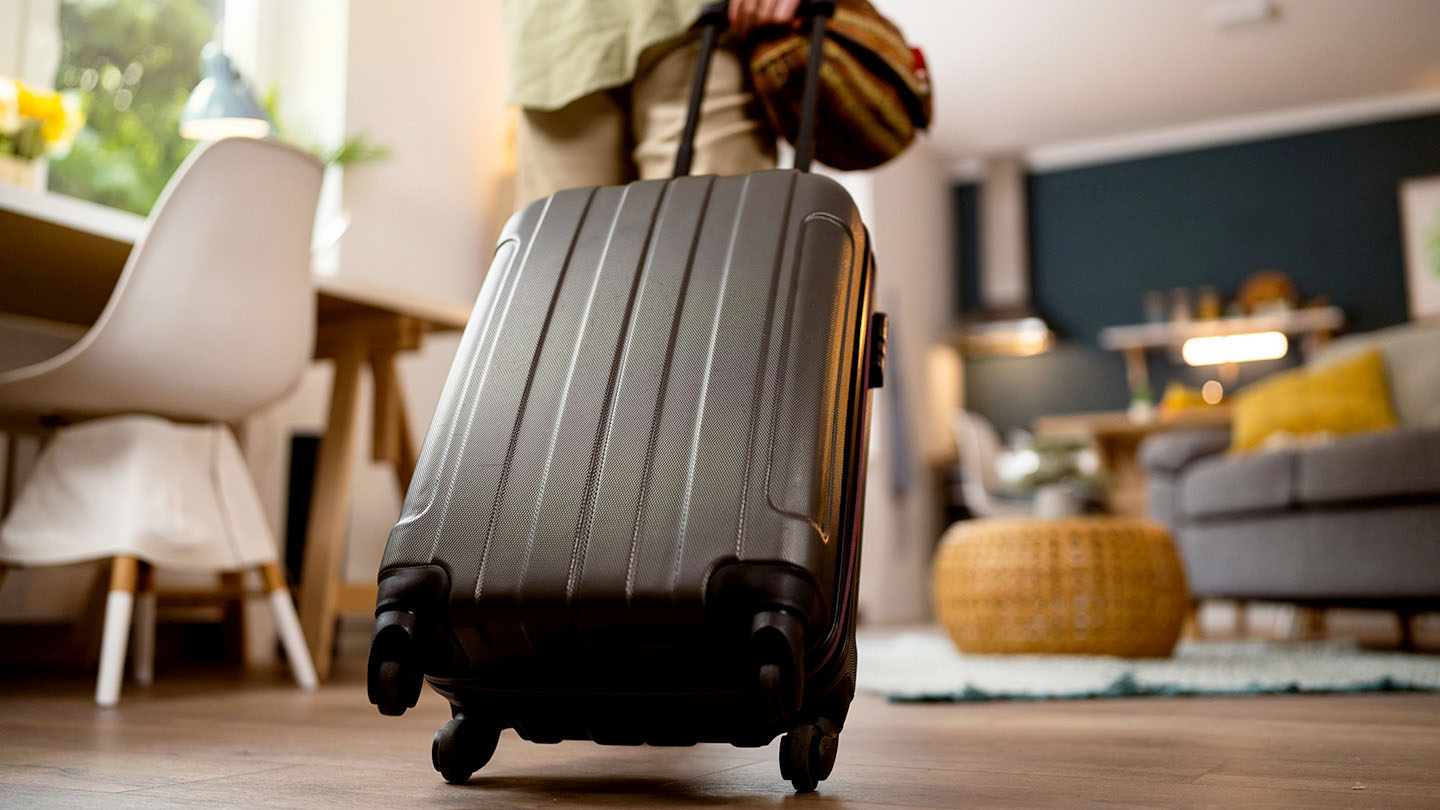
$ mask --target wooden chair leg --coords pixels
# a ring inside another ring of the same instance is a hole
[[[1186,610],[1184,621],[1182,625],[1182,637],[1189,639],[1198,639],[1203,637],[1202,629],[1200,625],[1199,617],[1201,605],[1201,600],[1195,599],[1190,602]]]
[[[19,433],[11,432],[5,435],[5,450],[3,476],[3,484],[0,484],[0,518],[5,517],[9,513],[17,487],[16,477],[18,470],[18,451]]]
[[[1395,611],[1400,633],[1399,644],[1401,651],[1410,652],[1415,651],[1414,634],[1414,622],[1415,614],[1410,611]]]
[[[1234,608],[1235,612],[1234,617],[1233,632],[1236,638],[1245,638],[1249,633],[1247,609],[1248,607],[1248,601],[1243,599],[1234,601]]]
[[[142,562],[139,567],[135,601],[132,634],[132,675],[137,684],[147,686],[153,683],[156,628],[157,600],[153,566]]]
[[[298,616],[283,574],[278,563],[270,562],[259,567],[264,582],[278,634],[298,686],[307,691],[317,688],[318,680],[311,655],[303,634]]]
[[[1323,639],[1326,634],[1326,614],[1323,608],[1311,606],[1299,606],[1297,610],[1297,624],[1300,637],[1308,640]]]
[[[218,575],[219,587],[226,596],[222,610],[221,630],[223,634],[225,655],[225,660],[238,663],[242,670],[247,665],[246,654],[247,633],[246,626],[247,600],[245,594],[245,578],[243,572],[223,572]]]
[[[136,558],[127,556],[116,556],[112,561],[101,648],[101,656],[96,691],[96,701],[99,706],[108,707],[116,705],[119,697],[127,644],[129,638],[135,589],[137,582],[139,563]]]

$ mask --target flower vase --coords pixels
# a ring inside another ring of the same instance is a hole
[[[1074,516],[1083,513],[1083,503],[1066,484],[1049,484],[1038,488],[1035,494],[1034,509],[1037,518],[1054,519]]]
[[[37,189],[42,181],[43,173],[38,161],[26,160],[14,155],[4,154],[0,156],[0,183],[28,189]]]

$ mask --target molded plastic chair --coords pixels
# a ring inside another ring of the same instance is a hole
[[[70,422],[95,419],[60,431],[42,455],[0,533],[0,578],[6,564],[45,565],[113,557],[97,697],[102,706],[117,702],[136,585],[142,586],[137,631],[137,680],[149,680],[155,594],[145,588],[149,563],[224,571],[260,569],[285,649],[299,685],[312,689],[315,675],[253,483],[229,431],[216,423],[233,423],[285,395],[297,382],[312,352],[315,308],[309,246],[324,167],[308,154],[277,142],[236,138],[199,145],[177,171],[152,211],[147,232],[132,250],[113,293],[96,323],[78,340],[50,358],[0,372],[0,412]],[[94,515],[117,511],[117,490],[124,485],[133,496],[208,488],[208,494],[183,499],[194,521],[136,508],[121,509],[112,530],[96,536]],[[196,545],[196,536],[227,537],[229,541]],[[197,524],[214,528],[209,534],[190,532]],[[162,416],[166,422],[121,414]],[[178,423],[211,423],[208,430]]]
[[[955,415],[955,431],[963,476],[962,491],[966,505],[978,517],[1023,516],[1033,514],[1033,505],[1028,501],[1004,498],[999,494],[1003,488],[996,468],[1002,445],[997,431],[982,415],[962,410]]]

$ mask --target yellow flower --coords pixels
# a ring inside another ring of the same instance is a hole
[[[75,137],[85,124],[85,117],[80,97],[74,93],[65,93],[60,95],[60,107],[61,115],[57,118],[48,119],[42,126],[41,132],[52,156],[58,158],[63,157],[69,152]]]
[[[54,92],[38,92],[21,81],[16,81],[19,112],[21,116],[37,119],[43,123],[53,118],[64,114],[59,94]]]
[[[51,91],[39,91],[17,80],[11,82],[16,92],[16,107],[20,118],[29,118],[38,122],[42,139],[51,152],[63,155],[68,151],[75,135],[85,122],[78,96]],[[3,107],[0,107],[0,117],[3,117]],[[0,96],[5,91],[0,86]]]

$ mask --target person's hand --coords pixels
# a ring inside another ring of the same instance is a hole
[[[730,30],[739,35],[743,35],[758,27],[787,24],[795,19],[800,0],[730,0],[728,14]]]

